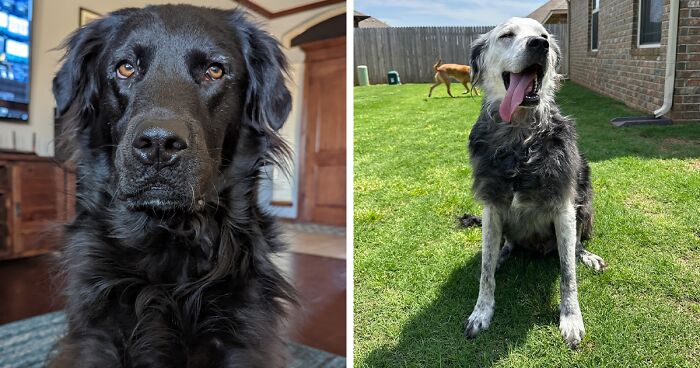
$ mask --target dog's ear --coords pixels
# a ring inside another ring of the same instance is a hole
[[[53,79],[53,93],[56,100],[58,116],[63,116],[74,104],[76,113],[83,113],[87,111],[94,111],[96,98],[99,94],[100,86],[98,63],[99,57],[109,36],[123,16],[134,10],[133,8],[127,8],[110,14],[103,18],[94,21],[72,33],[62,45],[60,49],[65,49],[65,54],[62,59],[63,64]]]
[[[475,86],[479,84],[480,80],[480,76],[482,72],[483,58],[483,53],[487,46],[488,42],[487,34],[482,34],[477,40],[473,42],[470,53],[471,83]]]
[[[54,77],[52,89],[56,103],[56,117],[60,122],[61,134],[56,137],[56,148],[72,159],[77,159],[80,145],[80,137],[90,135],[88,125],[92,118],[97,112],[99,94],[101,89],[99,60],[107,39],[113,34],[121,18],[135,9],[131,8],[111,13],[103,18],[96,20],[72,33],[59,48],[66,50],[62,60],[62,65]]]
[[[230,16],[230,20],[239,33],[242,51],[248,76],[248,84],[246,92],[245,105],[246,114],[256,130],[263,131],[267,128],[279,130],[285,122],[291,110],[292,104],[291,95],[286,85],[287,67],[286,58],[281,49],[279,42],[266,32],[261,30],[246,18],[243,12],[234,9]]]
[[[74,103],[84,108],[91,108],[92,96],[98,93],[98,82],[95,73],[97,55],[102,48],[102,28],[103,20],[97,20],[91,24],[74,32],[66,41],[63,46],[66,52],[63,58],[63,63],[53,80],[53,92],[56,102],[59,116],[65,114]]]

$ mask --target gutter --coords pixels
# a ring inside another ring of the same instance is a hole
[[[675,85],[676,60],[677,52],[678,19],[679,17],[679,4],[680,0],[670,0],[670,6],[668,36],[667,47],[665,77],[663,101],[663,105],[658,109],[654,111],[654,116],[626,117],[611,118],[610,123],[617,127],[624,127],[640,125],[668,125],[672,123],[670,119],[662,117],[671,110]]]
[[[568,37],[567,44],[568,49],[567,51],[568,55],[567,56],[567,74],[566,79],[570,79],[571,68],[571,44],[572,46],[571,39],[571,0],[566,0],[567,4],[567,39]]]
[[[676,60],[677,50],[678,19],[679,17],[679,0],[670,0],[670,7],[666,63],[666,67],[663,105],[658,109],[654,111],[654,116],[658,118],[669,112],[672,106],[675,83]]]

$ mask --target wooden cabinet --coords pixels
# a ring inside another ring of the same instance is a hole
[[[73,172],[62,167],[52,159],[23,154],[0,153],[0,259],[15,258],[35,255],[55,250],[60,246],[61,225],[74,215],[75,191],[75,176]]]

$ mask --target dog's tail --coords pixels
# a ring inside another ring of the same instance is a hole
[[[440,58],[438,58],[437,62],[433,65],[435,71],[437,72],[439,67],[443,64],[443,60]]]
[[[470,227],[480,227],[482,224],[482,219],[479,217],[468,213],[458,218],[458,221],[460,226],[465,228]]]

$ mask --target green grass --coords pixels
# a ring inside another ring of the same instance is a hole
[[[466,146],[469,130],[478,116],[481,99],[465,97],[450,99],[442,86],[427,100],[428,85],[376,86],[355,88],[354,179],[355,366],[360,367],[554,367],[570,366],[601,367],[700,367],[700,123],[659,127],[613,128],[608,122],[611,117],[640,115],[621,104],[571,83],[567,83],[557,97],[563,112],[577,118],[581,149],[591,162],[596,214],[593,239],[586,246],[609,262],[609,268],[599,275],[580,265],[577,270],[581,305],[587,334],[577,351],[567,349],[558,332],[559,270],[556,256],[544,258],[517,252],[497,274],[496,311],[490,328],[471,341],[463,338],[463,320],[471,311],[477,298],[480,267],[480,229],[459,229],[455,218],[466,212],[480,214],[482,206],[473,199],[470,190],[472,181]]]

